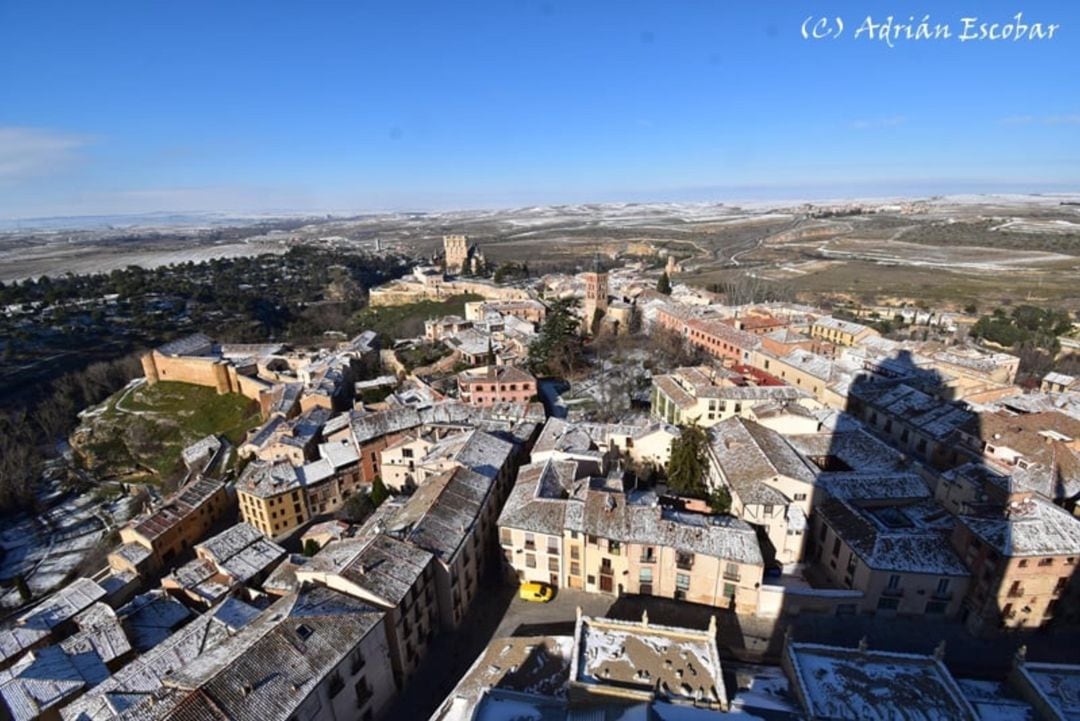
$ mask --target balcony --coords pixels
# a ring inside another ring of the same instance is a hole
[[[932,599],[934,600],[947,602],[952,600],[954,595],[952,591],[947,591],[941,592],[935,591],[932,595]]]
[[[904,589],[898,587],[896,588],[887,588],[882,591],[882,596],[898,598],[904,596]]]
[[[657,560],[656,556],[649,556],[642,554],[639,559],[639,563],[648,564],[656,564]]]
[[[738,582],[740,581],[740,575],[736,573],[729,573],[725,572],[723,575],[723,579],[727,581]]]

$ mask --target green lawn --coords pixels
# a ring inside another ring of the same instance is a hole
[[[395,306],[370,306],[358,312],[351,321],[354,331],[372,330],[387,338],[393,339],[413,337],[423,334],[423,324],[425,320],[450,315],[464,316],[465,303],[484,300],[480,295],[465,294],[451,297],[443,301],[422,301],[410,304]]]
[[[238,394],[219,395],[211,388],[175,382],[161,382],[152,386],[143,385],[130,392],[122,391],[106,401],[106,411],[91,421],[91,431],[84,446],[94,472],[102,478],[123,477],[128,480],[162,481],[174,478],[183,472],[180,454],[185,446],[210,434],[222,436],[235,446],[242,442],[247,431],[261,423],[258,403]]]

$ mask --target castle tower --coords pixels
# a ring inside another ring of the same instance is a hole
[[[464,235],[447,235],[443,237],[445,264],[444,271],[449,274],[457,274],[463,271],[468,258],[468,238]]]
[[[593,271],[584,274],[586,287],[584,309],[585,313],[584,318],[586,330],[592,331],[593,319],[597,317],[597,311],[601,315],[606,313],[608,306],[608,274],[600,268],[598,259],[595,260]]]
[[[676,260],[674,256],[669,254],[667,260],[665,271],[668,274],[669,278],[676,273],[680,272],[680,267]]]

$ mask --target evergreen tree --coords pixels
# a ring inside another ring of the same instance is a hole
[[[704,498],[708,495],[705,479],[708,467],[706,452],[707,438],[704,430],[695,423],[681,427],[681,436],[672,443],[667,475],[669,489],[678,494],[698,498]]]
[[[580,335],[580,321],[573,312],[578,303],[577,299],[565,298],[554,301],[549,309],[536,340],[530,345],[528,364],[533,373],[561,375],[576,367],[580,360],[582,349],[582,341]]]
[[[371,501],[376,508],[380,506],[390,495],[388,490],[382,481],[380,476],[375,476],[370,494]]]
[[[671,295],[672,289],[669,277],[666,271],[661,274],[661,275],[657,284],[657,291],[665,295]]]
[[[21,599],[24,603],[29,602],[33,598],[32,593],[23,575],[19,574],[14,578],[14,583]]]

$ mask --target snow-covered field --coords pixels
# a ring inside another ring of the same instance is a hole
[[[6,520],[0,532],[0,545],[4,552],[0,564],[0,581],[10,581],[21,575],[34,595],[38,596],[54,589],[87,558],[89,554],[107,534],[107,522],[118,523],[128,518],[129,510],[126,499],[103,506],[89,494],[76,495],[64,494],[55,488],[38,500],[48,509],[36,514],[19,514]],[[16,589],[10,588],[0,592],[0,608],[15,608],[23,603]]]

